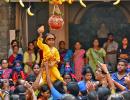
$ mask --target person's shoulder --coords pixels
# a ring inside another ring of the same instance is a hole
[[[105,51],[105,49],[104,48],[100,48],[101,51]]]
[[[53,50],[59,52],[57,48],[55,47],[53,47]]]
[[[28,51],[25,51],[24,54],[28,54]]]
[[[113,40],[113,44],[119,45],[118,44],[118,42],[114,41]]]
[[[87,51],[93,50],[93,48],[89,48]]]
[[[115,72],[111,74],[112,78],[117,77],[117,72]]]
[[[81,49],[82,52],[85,52],[85,49]]]
[[[9,59],[13,57],[14,57],[12,53],[9,57]]]
[[[69,52],[74,52],[70,49],[66,49],[68,53]]]
[[[84,84],[86,82],[83,80],[81,81],[80,82],[79,80],[78,85]]]

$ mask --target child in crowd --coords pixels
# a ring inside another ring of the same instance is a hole
[[[17,60],[14,64],[12,75],[12,78],[15,83],[19,78],[24,79],[25,79],[25,75],[23,71],[22,64],[18,61]]]
[[[60,56],[58,51],[54,46],[56,37],[55,36],[55,35],[50,33],[46,34],[45,38],[44,39],[45,43],[41,42],[43,41],[42,36],[43,31],[44,33],[44,26],[42,26],[38,29],[39,37],[37,43],[38,47],[42,50],[43,50],[44,54],[43,52],[43,59],[42,63],[48,61],[49,63],[49,74],[51,78],[52,83],[53,82],[57,80],[58,79],[62,81],[63,83],[63,78],[61,77],[60,72],[59,73],[57,66],[58,68],[58,64],[60,61]],[[43,70],[43,76],[42,74],[43,82],[44,83],[46,83],[46,72],[47,71]]]

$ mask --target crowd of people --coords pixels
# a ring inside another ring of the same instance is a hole
[[[11,48],[9,49],[8,58],[1,59],[0,66],[0,100],[130,100],[130,49],[128,43],[128,37],[122,37],[122,43],[120,47],[114,39],[114,35],[112,33],[108,34],[107,41],[101,46],[98,38],[94,38],[91,47],[87,50],[83,49],[82,45],[78,40],[74,46],[74,50],[67,49],[64,41],[59,41],[59,49],[54,46],[56,38],[54,34],[50,33],[44,34],[44,26],[42,26],[37,29],[39,35],[37,39],[28,43],[28,47],[26,51],[19,47],[19,44],[17,40],[12,40],[11,44]]]

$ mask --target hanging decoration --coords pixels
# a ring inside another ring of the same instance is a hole
[[[20,5],[23,7],[25,7],[25,6],[22,0],[19,0]]]
[[[112,4],[114,5],[118,5],[119,4],[121,0],[117,0]]]
[[[79,0],[79,1],[81,5],[82,6],[86,8],[86,4],[82,1],[84,0]]]
[[[54,5],[53,12],[53,13],[50,17],[48,21],[49,26],[51,30],[57,30],[62,28],[64,24],[64,21],[62,17],[62,14],[58,6],[59,5]]]
[[[11,1],[9,0],[5,0],[5,2],[9,3]]]
[[[74,0],[65,0],[70,4],[72,4]]]
[[[31,4],[30,0],[29,1],[29,7],[27,9],[27,14],[30,16],[34,16],[34,13],[31,12]]]
[[[27,11],[28,15],[33,16],[34,16],[34,12],[33,14],[30,9],[31,9],[31,7],[30,5],[28,9],[27,7]]]
[[[49,0],[49,3],[55,5],[60,5],[64,2],[66,1],[64,0]]]
[[[62,5],[64,2],[68,2],[68,4],[72,4],[73,2],[77,0],[48,0],[48,1],[50,4],[53,4],[55,6],[55,5]],[[29,7],[27,8],[27,13],[28,13],[28,15],[30,15],[30,16],[34,16],[34,13],[31,12],[31,7],[29,3]],[[60,19],[61,18],[62,19],[62,16],[60,14],[59,15],[58,14],[56,15],[56,14],[53,14],[50,18],[52,17],[52,19],[55,18],[57,19],[57,18]],[[86,8],[87,7],[86,4],[83,2],[83,0],[78,0],[81,5],[81,6]],[[113,3],[113,5],[118,5],[121,2],[121,0],[115,0],[115,2]],[[18,0],[20,5],[21,5],[21,7],[25,7],[24,3],[23,3],[23,0]],[[4,1],[9,3],[9,2],[12,2],[10,0],[4,0]],[[104,2],[108,0],[104,0]],[[30,3],[30,0],[28,0],[29,2]],[[85,1],[85,0],[84,1]],[[111,0],[110,0],[111,1]],[[53,16],[53,17],[52,16]],[[57,17],[56,17],[57,16]]]

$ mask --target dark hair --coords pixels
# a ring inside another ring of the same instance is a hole
[[[85,76],[86,73],[93,73],[93,72],[90,66],[89,65],[85,65],[87,66],[83,67],[82,71],[82,75]]]
[[[69,72],[64,72],[66,73],[63,73],[62,77],[64,78],[65,75],[69,75],[71,79],[71,81],[76,82],[77,82],[76,78],[72,76]]]
[[[40,91],[41,92],[47,92],[45,91],[49,90],[49,88],[47,84],[45,84],[41,86]]]
[[[93,92],[88,93],[88,99],[86,100],[98,100],[98,95],[96,91],[91,91]],[[100,99],[99,98],[99,100],[100,100]]]
[[[110,95],[110,97],[106,100],[125,100],[123,96],[120,94],[114,94]]]
[[[118,63],[121,62],[125,62],[123,63],[128,64],[128,61],[124,59],[120,59],[119,61],[118,59]]]
[[[40,91],[38,95],[38,98],[43,95],[41,94],[47,91],[47,90],[51,91],[50,90],[47,84],[45,84],[40,87]]]
[[[56,36],[52,33],[46,33],[44,37],[44,41],[46,44],[46,39],[48,36],[49,35],[53,35],[55,40],[56,38]]]
[[[39,64],[35,63],[34,63],[32,67],[32,70],[36,64],[37,66],[38,64],[39,68],[40,68]]]
[[[37,41],[37,39],[35,39],[31,41],[33,42],[33,43]]]
[[[23,93],[19,94],[19,100],[26,100],[26,94],[25,93],[21,94]]]
[[[46,27],[44,25],[44,23],[41,23],[37,25],[37,29],[38,28],[42,26]]]
[[[32,74],[28,75],[28,77],[26,79],[26,81],[30,82],[34,82],[36,80],[36,76],[33,74]]]
[[[31,44],[35,45],[34,44],[31,40],[31,42],[28,42],[28,51],[29,49],[29,45]]]
[[[108,32],[108,38],[111,34],[111,36],[115,36],[114,35],[111,31],[109,34]]]
[[[16,40],[12,40],[11,43],[12,46],[14,42],[17,42],[17,46],[18,45],[18,41]]]
[[[22,85],[18,85],[15,90],[14,93],[16,94],[25,93],[26,91],[25,87]]]
[[[59,92],[62,94],[66,93],[65,92],[63,86],[63,82],[59,81],[61,80],[56,80],[53,85],[54,85],[54,88]]]
[[[85,65],[87,66],[83,67],[82,71],[82,75],[85,76],[87,72],[88,73],[91,73],[92,74],[92,78],[95,79],[94,76],[94,74],[91,67],[89,65]]]
[[[68,75],[72,78],[70,74],[71,73],[66,72],[61,76],[64,77],[66,75]]]
[[[65,45],[65,41],[60,41],[59,44],[60,46],[63,42]]]
[[[96,39],[99,43],[99,47],[101,47],[100,44],[99,38],[95,37],[92,42],[92,48],[94,45],[93,44]]]
[[[82,45],[81,41],[76,41],[75,44],[78,43],[81,45]]]
[[[67,91],[74,96],[78,96],[79,92],[79,88],[77,82],[69,82],[67,85]]]
[[[14,94],[10,96],[10,100],[19,100],[19,95],[15,94]]]
[[[126,91],[122,93],[123,96],[125,100],[130,100],[130,92],[128,91]]]
[[[109,89],[105,87],[99,87],[97,91],[99,99],[100,100],[107,100],[108,97],[111,93],[110,89]]]
[[[3,61],[6,60],[8,63],[8,60],[6,59],[1,59],[0,62],[1,65]]]
[[[128,35],[127,37],[126,35],[122,37],[122,41],[125,37],[128,41]]]

